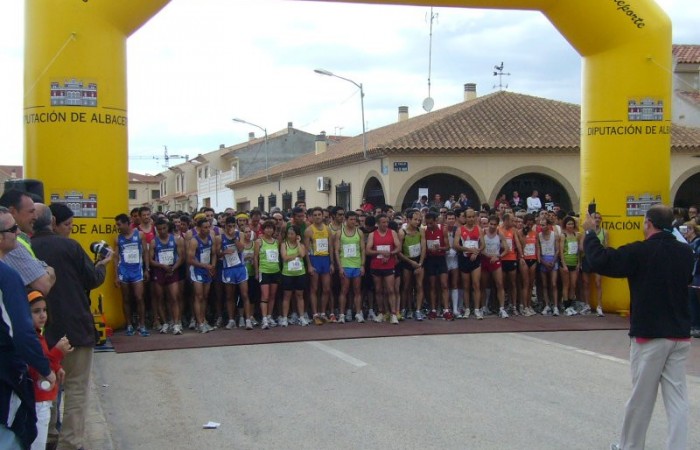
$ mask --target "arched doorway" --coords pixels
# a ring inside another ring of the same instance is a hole
[[[469,201],[471,207],[478,209],[481,200],[474,189],[466,182],[462,179],[454,175],[442,173],[437,173],[426,176],[412,184],[407,191],[401,205],[402,211],[410,207],[419,197],[419,188],[424,189],[428,189],[429,202],[432,201],[435,194],[440,194],[443,202],[453,194],[457,200],[461,193],[465,193]]]
[[[691,176],[682,183],[677,192],[674,199],[673,204],[676,207],[680,207],[687,208],[692,205],[700,205],[700,172]]]
[[[377,207],[382,207],[386,205],[386,202],[383,189],[381,184],[379,180],[375,177],[370,177],[367,182],[364,188],[362,197],[369,203]]]
[[[567,212],[572,210],[571,200],[565,188],[555,179],[547,175],[532,172],[519,175],[506,183],[501,190],[498,195],[505,193],[509,201],[514,191],[518,191],[519,194],[524,200],[532,194],[533,190],[537,190],[542,203],[544,203],[544,197],[546,193],[551,194],[555,203],[559,205],[561,209]]]

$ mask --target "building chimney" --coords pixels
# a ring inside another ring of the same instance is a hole
[[[318,155],[327,151],[328,143],[327,145],[326,133],[325,131],[321,131],[319,135],[316,136],[315,141],[315,154]]]
[[[249,132],[249,141],[251,141],[255,139],[255,132]]]
[[[399,106],[398,109],[398,122],[402,122],[408,120],[409,117],[408,106]]]
[[[477,98],[476,87],[476,83],[466,83],[464,86],[464,101],[468,101]]]
[[[225,144],[220,144],[219,149],[225,149]]]
[[[287,128],[288,134],[292,134],[293,132],[293,122],[289,121],[287,124]]]

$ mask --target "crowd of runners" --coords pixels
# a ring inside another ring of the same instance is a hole
[[[553,202],[548,209],[513,208],[509,201],[499,201],[492,207],[462,208],[458,201],[447,205],[436,202],[398,212],[390,206],[345,211],[343,207],[309,208],[300,200],[288,214],[276,208],[267,213],[256,209],[245,213],[228,209],[220,213],[205,207],[195,214],[153,212],[145,206],[115,217],[118,233],[114,246],[116,258],[116,284],[121,288],[128,335],[149,336],[149,329],[179,335],[186,327],[204,334],[219,328],[265,329],[280,326],[373,321],[397,324],[404,320],[429,320],[480,319],[492,314],[504,319],[510,316],[603,314],[600,277],[587,268],[577,214],[560,211]],[[606,246],[608,235],[601,227],[601,214],[595,214],[598,237]]]

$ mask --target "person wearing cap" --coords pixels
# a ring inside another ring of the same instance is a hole
[[[102,285],[106,276],[106,266],[112,260],[112,252],[95,262],[91,258],[77,241],[56,234],[52,229],[53,221],[50,208],[45,205],[37,205],[36,233],[32,238],[32,245],[37,256],[56,268],[56,283],[46,298],[51,314],[51,319],[45,330],[45,337],[49,347],[55,346],[65,335],[76,350],[65,355],[63,366],[65,371],[63,427],[58,442],[58,449],[79,449],[85,445],[85,413],[87,409],[95,334],[94,321],[90,305],[89,291]],[[129,220],[125,215],[127,228]]]
[[[34,367],[41,377],[38,381],[47,380],[52,388],[57,377],[50,367],[48,359],[44,356],[41,345],[34,330],[23,282],[19,274],[1,260],[18,245],[17,238],[19,227],[13,216],[6,208],[2,207],[0,211],[0,307],[3,312],[0,316],[0,449],[28,448],[36,437],[36,416],[33,383],[28,376],[28,364]]]
[[[56,374],[57,382],[52,389],[47,381],[40,381],[41,377],[37,370],[30,366],[29,373],[31,379],[39,382],[34,382],[34,392],[36,405],[37,427],[37,436],[31,446],[31,450],[42,450],[46,448],[49,423],[52,403],[57,399],[59,384],[63,383],[65,373],[61,366],[61,361],[66,353],[73,351],[68,339],[64,336],[50,350],[42,333],[47,321],[47,303],[41,291],[30,291],[27,297],[35,330],[44,354],[49,360],[51,369]]]

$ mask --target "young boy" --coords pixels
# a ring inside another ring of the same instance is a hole
[[[34,327],[36,331],[44,353],[49,360],[51,369],[55,372],[57,381],[52,388],[47,381],[39,381],[43,379],[34,368],[29,367],[30,378],[37,381],[34,385],[37,421],[37,436],[31,447],[32,450],[44,450],[47,442],[48,427],[51,414],[51,403],[56,400],[59,386],[62,382],[65,374],[60,364],[64,355],[73,349],[65,335],[50,351],[42,332],[47,320],[47,305],[42,293],[35,290],[27,294]],[[45,383],[45,386],[38,383]]]

